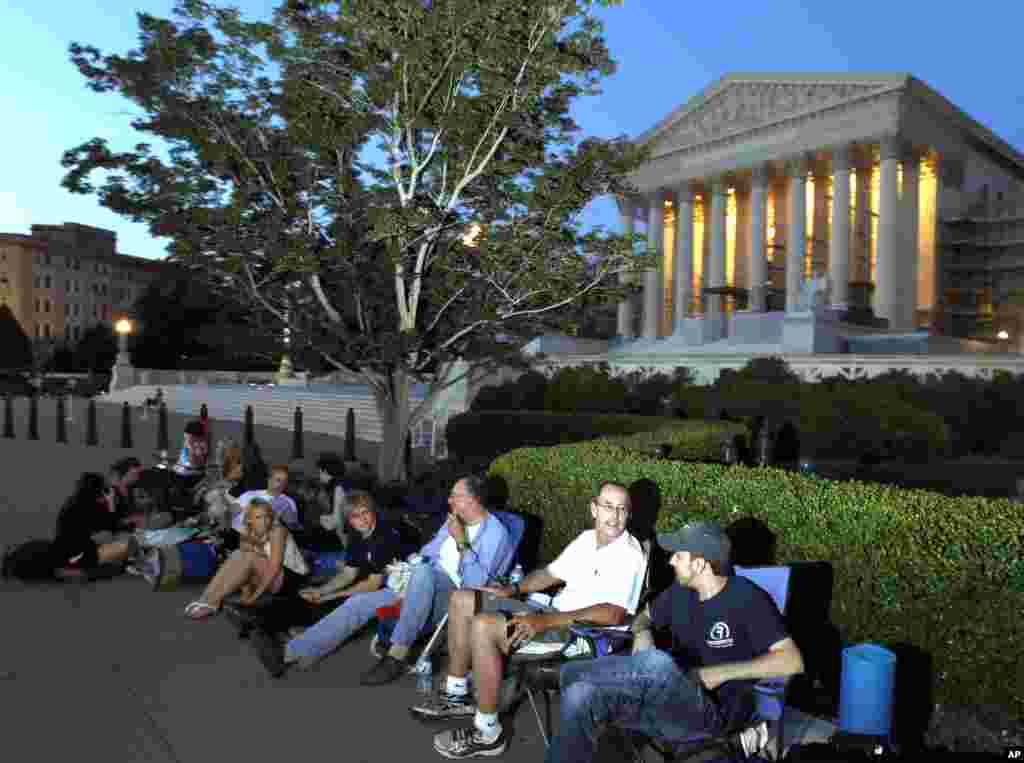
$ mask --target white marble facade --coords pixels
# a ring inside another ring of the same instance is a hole
[[[618,351],[651,351],[653,342],[666,339],[669,349],[841,352],[842,332],[901,334],[927,329],[952,273],[943,273],[937,230],[940,214],[954,214],[965,187],[965,169],[983,157],[990,172],[1024,182],[1024,157],[922,82],[907,75],[735,74],[722,78],[636,139],[650,148],[650,159],[630,178],[638,193],[618,200],[624,232],[645,232],[661,266],[642,274],[643,297],[618,305]]]

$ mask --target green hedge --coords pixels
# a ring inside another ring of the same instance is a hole
[[[826,560],[835,570],[832,618],[848,642],[912,643],[934,657],[937,702],[1002,705],[1019,716],[1024,710],[1024,623],[1024,512],[1008,500],[948,497],[933,493],[858,482],[832,482],[785,471],[654,460],[620,442],[602,440],[569,446],[518,450],[495,461],[490,472],[508,482],[511,509],[537,514],[545,521],[540,559],[548,561],[592,521],[586,507],[600,481],[610,479],[629,484],[641,479],[654,480],[659,487],[662,508],[657,527],[665,531],[697,517],[728,523],[741,517],[756,517],[777,534],[777,558],[782,561]]]
[[[744,432],[742,425],[719,422],[687,421],[666,417],[634,416],[623,414],[572,414],[526,411],[471,411],[451,418],[445,431],[449,450],[461,458],[493,458],[521,447],[558,445],[592,440],[601,437],[631,435],[636,437],[633,447],[649,447],[652,452],[658,444],[665,443],[673,445],[672,457],[699,460],[717,459],[720,453],[723,432]]]

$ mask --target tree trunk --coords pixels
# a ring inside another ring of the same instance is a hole
[[[384,483],[405,482],[408,474],[408,466],[405,462],[405,438],[410,429],[410,379],[404,370],[397,370],[390,375],[389,394],[373,385],[373,390],[382,427],[382,440],[378,454],[377,465],[377,479]]]

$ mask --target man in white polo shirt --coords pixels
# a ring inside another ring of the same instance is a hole
[[[297,505],[291,497],[285,494],[288,485],[289,475],[289,468],[284,465],[274,465],[270,470],[267,490],[253,490],[242,493],[237,500],[239,509],[232,519],[232,527],[240,532],[244,524],[245,511],[250,501],[255,497],[265,498],[270,502],[275,519],[292,531],[300,529],[300,525]]]
[[[514,651],[542,654],[559,650],[568,640],[568,626],[577,620],[610,626],[622,625],[627,614],[636,613],[647,563],[640,542],[625,530],[631,504],[626,486],[606,481],[589,504],[595,527],[580,534],[551,564],[526,576],[518,585],[454,591],[450,597],[448,635],[449,664],[447,680],[435,696],[409,709],[420,720],[438,720],[474,716],[473,726],[443,732],[434,736],[435,751],[448,758],[500,755],[508,742],[497,716],[498,692],[507,655]],[[564,582],[565,586],[548,604],[513,597],[542,591]],[[478,685],[478,706],[473,705],[468,692],[467,677],[471,667]]]

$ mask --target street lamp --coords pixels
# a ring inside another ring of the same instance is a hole
[[[1009,339],[1009,333],[1004,329],[997,332],[997,338],[1004,341]]]
[[[127,338],[134,328],[130,320],[122,318],[116,322],[114,328],[118,336],[118,352],[112,374],[109,392],[135,385],[135,375],[127,348]]]
[[[122,318],[115,323],[115,330],[119,338],[118,348],[119,352],[117,362],[118,365],[130,365],[130,361],[127,355],[127,338],[133,330],[133,326],[130,320]]]

